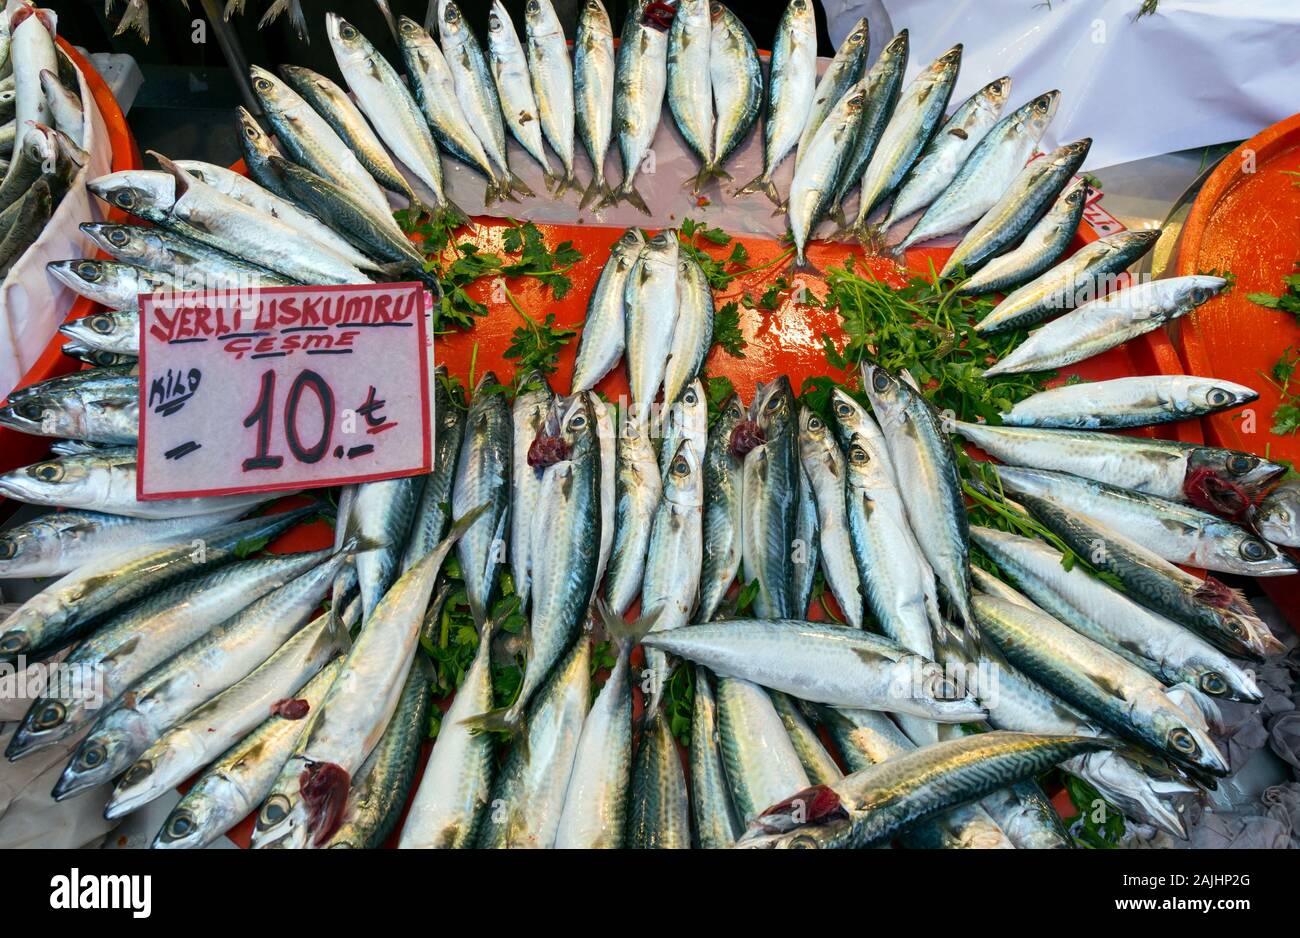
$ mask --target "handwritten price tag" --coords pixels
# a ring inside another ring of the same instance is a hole
[[[140,402],[138,497],[152,499],[300,489],[398,477],[430,470],[431,434],[425,295],[419,283],[348,286],[282,287],[211,292],[141,295]]]

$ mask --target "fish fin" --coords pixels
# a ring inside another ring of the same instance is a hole
[[[837,203],[833,208],[829,210],[828,215],[833,222],[837,225],[836,235],[838,235],[846,230],[848,222],[844,213],[842,205]]]
[[[175,178],[175,201],[179,201],[191,185],[196,180],[179,167],[169,158],[154,150],[150,150],[146,153],[157,161],[163,171]]]
[[[470,224],[470,217],[460,206],[445,197],[439,211],[443,215],[456,221],[458,225],[466,225]]]
[[[581,198],[579,204],[579,209],[584,209],[595,200],[603,195],[608,195],[608,191],[599,178],[593,177]]]
[[[626,189],[621,191],[621,198],[625,201],[632,205],[644,214],[648,216],[653,215],[638,190],[633,186],[628,186]]]
[[[796,250],[796,256],[786,268],[786,274],[808,273],[817,276],[821,276],[821,271],[807,259],[806,254],[802,251]]]
[[[733,195],[740,196],[762,191],[774,205],[781,206],[782,201],[774,183],[766,172],[738,189],[734,190]]]
[[[571,190],[578,191],[581,187],[577,177],[571,172],[566,175],[557,178],[557,182],[555,187],[552,191],[552,196],[557,198],[566,192]]]
[[[509,176],[509,193],[519,193],[527,197],[535,197],[535,192],[516,174],[510,171]]]
[[[698,195],[702,188],[714,179],[730,181],[732,177],[718,164],[709,163],[702,166],[697,174],[687,179],[683,185],[692,189],[692,193]]]

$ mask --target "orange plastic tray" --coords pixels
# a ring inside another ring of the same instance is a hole
[[[104,120],[112,150],[112,170],[117,171],[140,167],[140,155],[124,116],[109,87],[87,59],[61,37],[56,41],[81,70],[95,102]],[[48,452],[49,440],[0,427],[0,472],[38,461]],[[19,383],[19,388],[72,372],[81,367],[82,362],[63,354],[61,337],[57,334],[42,355]],[[90,300],[80,297],[72,304],[67,319],[75,319],[87,315],[100,308]],[[126,221],[126,215],[114,208],[107,216],[110,221]],[[0,498],[0,509],[4,504],[4,499]]]
[[[1180,276],[1215,270],[1234,273],[1237,282],[1230,292],[1213,299],[1182,320],[1174,342],[1189,373],[1217,377],[1247,385],[1261,392],[1253,407],[1253,426],[1244,422],[1241,411],[1202,418],[1206,439],[1213,444],[1300,463],[1300,433],[1283,436],[1271,434],[1271,415],[1281,399],[1278,389],[1265,377],[1287,347],[1300,350],[1300,321],[1290,313],[1264,308],[1246,299],[1248,294],[1262,292],[1276,295],[1283,292],[1282,277],[1293,272],[1300,257],[1300,177],[1287,173],[1300,171],[1300,117],[1300,113],[1262,131],[1225,157],[1203,186],[1186,221],[1176,262]],[[1300,629],[1300,576],[1263,579],[1258,581],[1293,626]]]

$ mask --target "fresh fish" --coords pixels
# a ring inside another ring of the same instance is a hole
[[[595,419],[600,453],[600,530],[598,564],[590,601],[595,602],[597,591],[603,579],[613,548],[616,511],[617,484],[615,475],[617,470],[617,405],[608,404],[596,393],[590,391],[586,393]]]
[[[444,535],[449,519],[453,488],[466,419],[465,409],[449,392],[446,367],[438,365],[434,375],[432,424],[434,428],[434,449],[432,469],[426,479],[415,514],[402,562],[402,571],[408,569],[433,550]]]
[[[926,148],[942,120],[960,69],[962,46],[957,44],[919,74],[902,92],[892,115],[880,137],[862,178],[856,228],[862,236],[866,235],[868,218],[875,208],[896,191],[906,175]]]
[[[136,307],[138,295],[173,289],[175,283],[169,275],[114,261],[78,259],[50,262],[45,267],[53,276],[75,292],[111,309]]]
[[[279,156],[280,152],[270,136],[265,132],[260,123],[240,104],[236,109],[240,125],[239,141],[245,164],[251,178],[268,191],[283,199],[288,200],[288,194],[282,183],[270,167],[269,160],[270,156]]]
[[[529,700],[580,635],[593,590],[599,561],[601,516],[600,447],[590,400],[585,394],[556,399],[548,416],[544,441],[547,449],[568,454],[559,460],[542,463],[544,473],[532,525],[532,539],[530,543],[532,608],[530,613],[528,657],[519,693],[511,707],[477,717],[473,725],[493,729],[513,729],[520,726]]]
[[[719,675],[716,684],[717,718],[719,746],[736,818],[743,825],[750,824],[763,809],[763,805],[806,787],[808,779],[799,757],[767,692],[747,681]],[[715,824],[726,825],[721,819],[715,818]]]
[[[279,701],[292,698],[328,661],[348,646],[347,627],[330,611],[297,631],[260,665],[163,732],[123,773],[108,801],[104,817],[114,820],[136,810],[177,786],[263,722]]]
[[[1079,514],[1142,545],[1167,561],[1214,571],[1259,577],[1296,574],[1297,568],[1288,558],[1246,529],[1195,507],[1068,474],[998,465],[997,472],[1004,490],[1019,495],[1032,495]]]
[[[229,749],[206,770],[173,809],[152,843],[154,849],[197,849],[209,845],[257,808],[267,794],[305,726],[305,717],[321,702],[341,667],[342,659],[336,658],[325,666],[299,690],[294,699],[282,702],[258,727]]]
[[[681,761],[664,710],[658,709],[653,713],[642,732],[628,793],[626,847],[630,849],[687,849],[691,848],[690,811],[686,781]]]
[[[548,188],[552,187],[556,179],[546,154],[537,99],[534,94],[527,56],[508,12],[500,0],[494,0],[488,19],[489,61],[504,118],[514,137],[542,168]]]
[[[874,459],[887,470],[888,476],[897,485],[898,479],[889,456],[886,440],[876,421],[864,407],[841,387],[833,387],[831,391],[831,405],[836,435],[841,447],[847,448],[855,435],[864,438]]]
[[[444,540],[420,562],[404,573],[384,596],[357,637],[328,693],[313,713],[259,815],[250,846],[256,848],[321,846],[329,842],[343,821],[349,787],[370,753],[374,750],[396,710],[418,645],[421,624],[436,580],[447,555],[485,507],[480,507],[458,520]]]
[[[1263,537],[1272,543],[1292,547],[1300,547],[1300,486],[1293,482],[1284,482],[1264,497],[1252,511],[1251,522]]]
[[[664,378],[672,345],[674,328],[677,317],[680,242],[676,230],[669,229],[649,239],[627,278],[624,294],[626,348],[625,357],[632,402],[635,411],[631,416],[637,424],[645,425],[650,417],[650,410]]]
[[[141,501],[137,499],[136,451],[128,448],[107,448],[98,452],[47,460],[0,475],[0,494],[18,501],[54,507],[75,508],[148,519],[171,519],[187,516],[246,510],[255,505],[286,493],[250,493],[238,495]]]
[[[376,607],[398,578],[403,554],[421,493],[422,477],[414,476],[358,484],[344,531],[344,538],[355,538],[361,546],[354,557],[362,598],[362,623],[368,623]]]
[[[973,272],[1026,237],[1028,232],[1048,209],[1086,158],[1091,145],[1091,137],[1062,146],[1025,167],[993,206],[971,228],[953,250],[940,273],[943,277],[954,276],[958,271]]]
[[[347,550],[335,553],[331,559],[250,604],[133,684],[125,694],[102,711],[78,746],[51,794],[59,801],[106,782],[131,765],[159,736],[196,708],[241,680],[264,662],[306,623],[347,558]]]
[[[1004,831],[1014,847],[1018,849],[1074,849],[1072,838],[1037,781],[1028,779],[995,792],[980,801],[980,806],[986,809]]]
[[[886,761],[916,750],[917,746],[883,713],[865,710],[826,709],[822,711],[828,732],[843,755],[846,767],[852,772],[861,772]],[[1014,847],[1004,832],[978,802],[952,809],[911,827],[900,838],[903,846],[910,849],[1009,849]],[[815,784],[832,784],[837,778],[828,782]]]
[[[697,621],[710,621],[739,571],[742,553],[743,504],[742,500],[744,459],[733,447],[733,438],[738,428],[749,420],[746,408],[738,396],[731,394],[720,406],[719,416],[710,433],[704,461],[704,496],[702,531],[704,550],[700,581],[700,600]]]
[[[846,501],[847,468],[844,454],[821,417],[809,408],[800,409],[800,455],[803,469],[810,484],[819,521],[820,557],[826,581],[840,610],[849,624],[860,628],[863,624],[863,602],[859,575],[849,535]]]
[[[1158,680],[1120,656],[1085,637],[1040,611],[978,593],[974,603],[985,633],[1013,666],[1029,675],[1046,688],[1120,736],[1163,755],[1181,765],[1221,777],[1229,774],[1228,764],[1204,729],[1170,699]]]
[[[671,465],[683,442],[689,441],[697,459],[701,459],[708,447],[708,401],[702,382],[695,378],[673,402],[668,414],[666,430],[660,450],[660,471],[663,476],[667,476]]]
[[[812,601],[820,552],[819,522],[815,495],[806,469],[800,463],[798,473],[798,497],[796,511],[795,535],[792,553],[791,602],[795,614],[802,616],[807,614]]]
[[[703,472],[692,441],[683,440],[663,476],[663,496],[655,512],[648,544],[641,598],[642,615],[656,619],[652,633],[674,629],[687,625],[697,602],[703,549],[702,528]],[[647,648],[645,654],[647,669],[651,675],[647,713],[657,712],[661,691],[669,676],[668,662],[662,652]]]
[[[778,26],[768,70],[767,99],[764,121],[764,153],[763,174],[736,192],[740,194],[763,191],[774,204],[780,205],[781,201],[773,180],[774,173],[787,156],[797,147],[815,101],[817,74],[817,40],[814,5],[810,0],[790,0]],[[820,153],[809,157],[811,161],[825,159]],[[850,131],[848,137],[854,137],[857,131]]]
[[[682,0],[678,4],[669,30],[667,62],[668,77],[667,94],[669,107],[684,141],[700,162],[702,168],[697,176],[687,182],[697,194],[703,184],[715,175],[713,150],[714,130],[714,112],[712,78],[710,67],[711,23],[709,0]]]
[[[861,81],[866,70],[870,31],[867,17],[861,17],[851,28],[848,34],[836,51],[832,61],[818,80],[809,115],[799,139],[796,155],[796,166],[802,152],[806,151],[813,137],[834,107],[852,87]]]
[[[525,195],[532,195],[531,191],[511,173],[508,163],[505,130],[500,103],[487,61],[477,40],[457,6],[452,0],[438,0],[437,14],[439,39],[446,62],[452,75],[457,99],[470,128],[477,137],[495,172],[494,177],[499,193],[506,196],[514,189]]]
[[[1085,431],[992,426],[950,420],[951,430],[999,461],[1012,465],[1069,473],[1139,492],[1191,504],[1227,517],[1241,517],[1270,483],[1286,472],[1285,467],[1252,454],[1189,443]]]
[[[733,807],[720,749],[720,735],[718,709],[708,672],[699,666],[694,666],[694,691],[689,756],[691,787],[692,828],[695,846],[702,849],[718,849],[730,847],[738,834],[738,824]]]
[[[1045,543],[994,529],[972,527],[972,538],[1041,610],[1148,671],[1167,685],[1185,683],[1213,697],[1256,702],[1262,697],[1253,678],[1206,642],[1183,627],[1137,603],[1075,565],[1067,570],[1062,563],[1063,555]]]
[[[714,106],[717,114],[712,145],[713,159],[713,174],[727,177],[722,168],[730,157],[749,135],[757,122],[763,100],[763,75],[760,59],[754,42],[744,24],[722,3],[711,0],[709,7],[712,22],[709,57]]]
[[[479,623],[479,639],[477,651],[449,708],[442,716],[439,731],[400,834],[398,849],[460,849],[469,847],[474,841],[487,809],[495,766],[494,741],[490,734],[476,733],[464,724],[465,720],[490,709],[493,703],[491,652],[494,622]]]
[[[54,38],[54,22],[49,11],[39,10],[33,6],[19,6],[10,17],[11,26],[9,52],[14,82],[15,98],[14,119],[17,127],[25,128],[33,124],[50,125],[53,120],[49,103],[41,82],[42,70],[58,74],[59,67]],[[11,163],[10,176],[15,169]]]
[[[1186,626],[1222,650],[1233,655],[1261,660],[1275,643],[1269,631],[1240,593],[1212,578],[1203,580],[1184,571],[1114,530],[1104,527],[1076,512],[1036,495],[1021,492],[1016,499],[1054,532],[1079,556],[1087,559],[1094,567],[1117,577],[1131,597],[1142,604]]]
[[[168,275],[182,289],[215,289],[289,285],[291,281],[281,275],[160,227],[144,227],[106,223],[84,223],[78,227],[102,249],[119,261]],[[103,350],[138,354],[139,340],[138,307],[96,314],[65,324],[60,331]],[[116,320],[116,329],[100,330],[112,320]],[[109,317],[113,319],[98,319],[94,316]]]
[[[319,563],[328,553],[309,552],[268,557],[231,564],[156,591],[106,619],[63,662],[94,673],[98,692],[86,694],[87,688],[75,681],[68,684],[51,684],[32,705],[11,738],[5,754],[13,761],[78,732],[94,715],[96,709],[117,699],[135,681],[239,610]]]
[[[806,257],[807,244],[825,215],[836,207],[841,182],[852,158],[855,141],[859,139],[862,122],[871,99],[869,84],[863,83],[852,87],[836,105],[811,140],[805,152],[805,158],[797,162],[786,202],[787,213],[796,251],[795,267],[809,267]]]
[[[960,105],[937,132],[903,180],[882,227],[885,231],[900,221],[926,208],[951,184],[966,160],[997,123],[1011,90],[1012,80],[1008,75],[991,82]]]
[[[417,656],[410,669],[395,711],[377,745],[359,771],[349,794],[343,820],[337,832],[325,846],[329,848],[374,849],[384,844],[399,822],[418,768],[420,748],[427,732],[433,674],[425,658]]]
[[[392,269],[437,289],[440,281],[425,269],[426,259],[412,241],[396,226],[391,213],[379,215],[349,191],[305,168],[274,157],[272,163],[295,198],[336,229],[347,233],[349,240],[361,250],[391,265]]]
[[[255,65],[250,68],[250,83],[274,131],[279,144],[293,161],[331,181],[369,207],[373,215],[382,219],[393,232],[401,237],[401,231],[393,217],[386,196],[353,152],[319,113],[295,91],[270,72]]]
[[[555,845],[568,787],[579,748],[581,732],[590,701],[590,644],[585,636],[578,639],[559,662],[529,708],[523,736],[514,743],[499,773],[491,794],[491,810],[483,822],[476,845],[480,848],[521,848],[546,849]]]
[[[207,564],[215,567],[235,560],[241,544],[277,535],[317,509],[311,507],[231,524],[205,534],[201,543],[146,544],[128,552],[113,555],[69,573],[29,599],[0,623],[0,660],[12,661],[21,655],[31,657],[57,649],[106,616],[114,614],[127,605],[190,575]]]
[[[964,295],[976,295],[994,291],[1003,292],[1020,285],[1049,269],[1064,253],[1075,236],[1082,218],[1088,189],[1083,181],[1068,186],[1044,216],[1026,233],[1022,242],[1014,249],[992,260],[966,281],[959,291]]]
[[[437,146],[418,104],[392,66],[355,27],[334,13],[326,13],[326,29],[336,62],[358,104],[393,154],[433,195],[436,209],[463,217],[463,213],[447,199]],[[399,33],[405,57],[408,32],[402,29]],[[408,63],[408,67],[417,77],[422,73]],[[417,80],[414,87],[421,91],[421,82]]]
[[[451,499],[452,519],[458,521],[486,502],[489,507],[458,542],[457,549],[469,604],[475,622],[480,624],[487,620],[496,585],[497,574],[506,562],[506,533],[509,513],[512,448],[512,418],[504,398],[491,390],[498,384],[495,374],[487,371],[480,380],[474,392],[465,421],[464,439],[461,445]]]
[[[659,463],[645,429],[627,421],[619,431],[617,447],[618,454],[615,479],[614,543],[605,575],[605,602],[617,617],[623,615],[641,592],[641,582],[645,573],[646,549],[650,542],[650,532],[663,490],[663,480],[659,472]]]
[[[96,367],[113,367],[121,365],[135,365],[138,360],[137,356],[123,353],[118,353],[92,348],[81,342],[76,340],[65,342],[62,348],[64,354]],[[53,448],[56,444],[62,447],[77,446],[94,447],[100,445],[87,443],[83,441],[63,440],[51,444],[51,452],[60,455],[67,455],[67,452],[58,452]]]
[[[1001,414],[1002,424],[1011,426],[1085,430],[1118,429],[1164,424],[1220,412],[1253,402],[1260,396],[1253,389],[1223,380],[1185,375],[1153,375],[1117,378],[1093,382],[1062,385],[1039,392],[1017,403],[1008,411]]]
[[[864,79],[866,94],[861,123],[849,158],[845,161],[840,177],[836,182],[831,212],[841,225],[845,221],[842,205],[849,191],[858,186],[897,104],[909,56],[909,35],[907,29],[903,29],[882,49],[876,61],[867,72]]]
[[[635,176],[651,153],[651,147],[660,122],[667,83],[667,61],[668,35],[657,24],[647,21],[647,9],[654,0],[637,0],[629,8],[622,32],[616,59],[614,90],[614,130],[621,156],[623,175],[620,185],[600,203],[599,208],[625,200],[647,215],[652,214],[635,186]]]
[[[0,207],[6,210],[10,224],[23,210],[20,201],[43,176],[48,167],[54,166],[58,155],[54,133],[49,127],[37,124],[24,131],[19,140],[19,145],[0,184]]]
[[[809,779],[809,784],[828,784],[841,778],[843,774],[825,748],[816,732],[806,719],[797,702],[788,695],[778,692],[770,692],[770,696]]]
[[[353,153],[361,164],[384,190],[398,194],[407,200],[411,208],[418,211],[420,207],[417,197],[366,119],[347,92],[329,78],[304,67],[291,65],[281,65],[280,72],[285,81],[310,104]]]
[[[181,160],[174,163],[187,173],[224,194],[249,207],[283,222],[314,243],[341,257],[362,271],[379,271],[383,265],[360,251],[342,235],[289,200],[291,195],[278,173],[274,173],[276,186],[274,190],[222,166],[195,160]],[[152,174],[161,177],[160,184],[165,185],[168,196],[174,196],[174,182],[163,174]],[[261,158],[268,172],[273,172],[270,160],[281,158],[273,149]],[[221,259],[234,256],[204,244],[198,244]],[[267,270],[267,276],[276,277],[281,285],[296,282]],[[254,263],[243,258],[235,258],[239,263],[250,266]],[[192,238],[183,238],[183,242],[196,243]],[[183,237],[183,231],[174,237]]]
[[[580,203],[580,209],[610,197],[611,189],[605,178],[605,161],[613,137],[614,89],[616,61],[611,21],[601,0],[584,0],[579,17],[574,48],[574,86],[576,131],[592,163],[593,178]]]
[[[223,512],[158,520],[139,520],[124,516],[77,510],[51,512],[0,531],[0,578],[29,578],[61,576],[79,568],[121,555],[138,547],[191,540],[205,532],[234,521],[245,511],[240,508]]]
[[[413,77],[413,93],[434,140],[441,147],[460,160],[483,174],[489,181],[484,203],[490,204],[509,193],[509,183],[493,162],[471,123],[470,116],[475,113],[462,107],[452,66],[444,52],[425,30],[409,18],[402,17],[399,28],[399,40],[407,70]]]
[[[761,443],[745,455],[742,482],[744,514],[742,525],[742,559],[746,577],[759,583],[754,600],[754,613],[763,618],[791,618],[804,612],[794,610],[791,560],[796,534],[800,464],[795,404],[788,377],[782,376],[758,391],[750,412],[756,419]]]
[[[718,674],[736,677],[813,702],[858,709],[871,709],[913,714],[941,722],[964,722],[983,718],[984,712],[974,699],[949,685],[939,664],[907,650],[895,642],[851,627],[793,620],[735,619],[707,623],[668,632],[653,632],[645,637],[644,645],[702,664]]]
[[[620,849],[623,845],[628,819],[629,788],[632,781],[632,722],[633,704],[629,661],[633,643],[627,640],[620,642],[615,663],[583,723],[553,846],[558,849]]]
[[[683,390],[700,372],[712,342],[714,314],[713,294],[704,271],[693,257],[683,253],[679,255],[679,268],[677,280],[677,319],[673,327],[672,341],[664,378],[664,401],[676,401]]]
[[[532,521],[540,507],[538,503],[542,485],[542,470],[530,464],[533,444],[543,429],[556,395],[543,374],[535,373],[526,378],[512,405],[512,471],[510,491],[510,534],[509,555],[515,593],[519,598],[521,612],[528,609],[531,562],[529,551]]]
[[[999,121],[984,137],[961,165],[954,178],[930,205],[896,250],[901,253],[906,248],[962,229],[978,221],[997,203],[1026,165],[1054,116],[1059,102],[1059,91],[1049,91],[1033,99]]]
[[[564,30],[550,0],[529,0],[524,4],[528,69],[537,103],[541,126],[547,141],[560,160],[564,173],[552,194],[556,197],[565,190],[579,187],[574,171],[574,135],[575,113],[573,68],[569,56]]]
[[[588,302],[587,313],[576,357],[572,389],[576,393],[592,389],[616,365],[624,350],[624,298],[627,281],[645,244],[645,238],[639,228],[629,228],[610,249],[610,254]],[[598,4],[600,0],[589,0]]]
[[[1113,747],[1107,740],[1085,737],[1036,735],[996,731],[969,735],[916,749],[848,776],[832,785],[812,787],[768,808],[752,824],[736,846],[752,848],[857,848],[885,843],[906,828],[955,807],[970,803],[1076,756]]]
[[[1147,251],[1158,240],[1160,229],[1115,233],[1085,246],[1068,258],[1005,297],[976,327],[978,332],[988,334],[1032,325],[1061,310],[1073,308],[1103,295],[1115,285],[1120,274]]]
[[[12,392],[6,404],[0,407],[0,425],[24,433],[41,436],[77,439],[96,443],[134,445],[138,431],[139,380],[134,374],[79,372],[74,384],[63,378],[50,379]]]
[[[1033,332],[1021,345],[984,372],[985,376],[1054,369],[1092,357],[1179,318],[1217,295],[1227,283],[1223,278],[1201,275],[1192,275],[1137,284],[1085,304]]]
[[[877,364],[863,363],[862,385],[880,422],[905,509],[908,522],[925,557],[967,632],[968,641],[978,641],[978,630],[970,611],[968,524],[952,445],[930,406],[915,389]]]

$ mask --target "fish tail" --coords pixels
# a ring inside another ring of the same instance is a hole
[[[612,194],[603,180],[598,177],[594,177],[586,189],[579,203],[579,208],[584,209],[590,204],[603,205]]]
[[[651,631],[657,623],[663,610],[660,608],[629,623],[612,611],[602,599],[596,599],[595,606],[597,615],[606,632],[619,647],[637,644]]]
[[[767,171],[733,192],[735,195],[746,195],[761,191],[775,204],[779,205],[781,201],[779,194]]]
[[[621,192],[622,199],[628,202],[644,214],[648,216],[652,214],[643,198],[634,185],[627,185]]]
[[[811,274],[818,277],[822,272],[806,258],[806,248],[796,246],[796,253],[795,257],[787,267],[786,272],[787,275],[802,273]]]
[[[837,202],[829,211],[828,214],[831,219],[837,226],[836,233],[833,237],[839,237],[848,229],[848,222],[844,213],[842,204]]]
[[[518,193],[527,197],[534,197],[535,193],[518,175],[511,171],[508,173],[509,179],[509,193]]]
[[[716,179],[730,181],[732,177],[717,163],[705,163],[697,174],[687,179],[683,186],[691,188],[693,194],[698,195],[701,189],[710,182]]]
[[[438,209],[439,213],[454,220],[458,226],[469,224],[470,219],[467,213],[455,203],[448,198],[444,197],[441,204]]]

